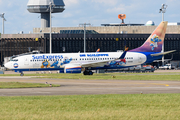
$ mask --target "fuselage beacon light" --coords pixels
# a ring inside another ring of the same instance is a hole
[[[162,53],[162,46],[164,42],[164,39],[167,26],[167,22],[164,21],[160,23],[160,24],[155,30],[149,37],[142,46],[132,50],[121,52],[105,52],[83,53],[69,53],[47,54],[35,54],[25,55],[14,58],[9,62],[5,64],[5,67],[14,71],[22,73],[21,75],[23,75],[23,71],[51,71],[58,70],[62,73],[80,73],[83,71],[84,75],[91,75],[93,74],[92,70],[103,69],[119,69],[147,63],[151,63],[155,60],[161,59],[164,54],[167,54],[174,51],[166,52]]]

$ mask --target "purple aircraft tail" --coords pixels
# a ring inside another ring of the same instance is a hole
[[[142,46],[132,50],[129,51],[132,52],[161,52],[162,50],[162,46],[164,42],[165,32],[166,34],[167,23],[169,22],[165,21],[162,21],[159,25],[155,30],[145,42]]]

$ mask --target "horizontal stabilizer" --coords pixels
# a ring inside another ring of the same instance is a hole
[[[171,51],[164,52],[153,54],[150,55],[152,56],[159,56],[168,54],[176,51],[177,50],[173,50]]]

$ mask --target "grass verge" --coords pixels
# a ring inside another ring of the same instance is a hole
[[[88,80],[86,79],[93,80],[156,80],[160,81],[164,80],[171,81],[180,81],[180,74],[179,72],[171,73],[173,72],[168,73],[166,72],[164,73],[107,73],[95,74],[92,76],[85,76],[82,74],[62,74],[64,73],[58,74],[25,74],[25,76],[34,76],[38,78],[48,78],[65,79],[75,79]],[[0,75],[1,76],[19,76],[19,74],[6,74],[4,75]]]
[[[180,102],[179,100],[180,94],[138,94],[134,95],[91,95],[69,96],[40,96],[18,97],[0,97],[1,104],[0,111],[0,118],[8,120],[9,119],[15,119],[22,120],[26,119],[41,120],[48,119],[55,120],[59,119],[66,120],[121,120],[145,120],[149,119],[158,120],[169,120],[180,119],[180,105],[179,107]]]
[[[162,74],[156,73],[103,73],[105,74],[101,73],[103,74],[95,74],[92,76],[86,76],[82,74],[40,74],[35,76],[39,77],[48,78],[67,79],[76,79],[87,80],[85,79],[94,80],[158,80],[162,81],[160,80],[175,81],[180,81],[180,73],[160,73]]]
[[[59,87],[61,85],[55,85],[53,84],[50,86],[50,84],[46,84],[36,83],[28,83],[14,82],[0,82],[0,89],[5,89],[9,88],[7,89],[16,88],[35,88],[50,87]]]

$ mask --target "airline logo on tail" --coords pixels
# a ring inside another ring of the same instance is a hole
[[[157,48],[158,47],[158,43],[162,41],[163,40],[159,39],[159,35],[158,37],[155,33],[151,39],[151,43],[150,46],[152,46],[152,50],[153,52],[154,48]]]

